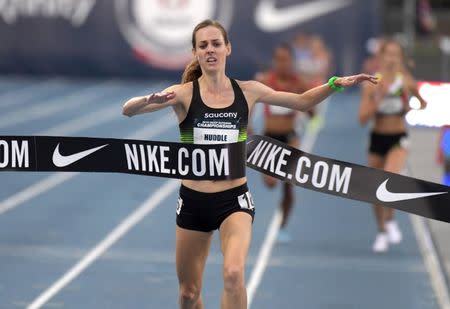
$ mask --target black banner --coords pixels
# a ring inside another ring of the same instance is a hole
[[[206,145],[196,145],[166,142],[102,138],[27,136],[0,136],[0,171],[57,171],[98,172],[114,172],[184,179],[194,179],[203,180],[212,179],[216,180],[240,178],[245,176],[245,143]]]
[[[263,173],[305,188],[350,199],[386,206],[433,219],[450,222],[450,187],[338,160],[321,157],[304,152],[273,139],[263,136],[254,135],[249,137],[247,143],[219,144],[198,145],[166,142],[101,138],[28,136],[0,136],[0,171],[66,171],[89,172],[113,172],[183,179],[210,180],[235,179],[245,176],[245,155],[247,166]]]
[[[266,174],[301,187],[350,199],[386,206],[433,219],[450,222],[450,188],[446,186],[355,164],[314,155],[301,151],[271,138],[255,135],[248,138],[247,145],[247,166]]]

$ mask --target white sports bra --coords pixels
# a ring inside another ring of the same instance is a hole
[[[386,116],[397,115],[402,116],[406,113],[404,93],[403,92],[404,79],[402,74],[397,74],[393,82],[390,86],[386,95],[382,100],[378,106],[377,110],[376,115],[381,117]],[[376,75],[381,76],[381,73]]]

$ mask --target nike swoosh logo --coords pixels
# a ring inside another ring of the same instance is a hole
[[[52,159],[55,166],[60,167],[65,167],[72,164],[77,161],[78,161],[87,156],[107,146],[108,146],[108,144],[97,147],[80,152],[67,156],[61,155],[59,149],[59,144],[60,146],[59,142],[53,153],[53,155]]]
[[[380,201],[385,202],[394,202],[414,199],[432,196],[444,194],[446,194],[449,192],[435,192],[413,193],[395,193],[391,192],[387,189],[386,185],[389,179],[387,179],[379,186],[376,192],[376,196]]]
[[[333,12],[348,6],[354,1],[352,0],[318,0],[289,6],[289,7],[276,9],[275,4],[276,0],[261,0],[258,5],[255,11],[255,22],[260,29],[267,32],[272,32],[281,31],[294,26]]]

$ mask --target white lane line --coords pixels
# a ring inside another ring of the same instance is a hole
[[[179,180],[172,179],[165,182],[156,192],[152,192],[145,202],[125,219],[97,245],[77,263],[52,285],[34,300],[26,309],[36,309],[40,308],[61,290],[78,276],[115,243],[127,233],[131,228],[137,224],[153,210],[160,203],[179,187]]]
[[[277,236],[281,222],[282,216],[280,211],[278,208],[276,209],[266,233],[263,243],[259,251],[255,266],[252,271],[249,281],[247,285],[247,290],[248,308],[250,308],[253,299],[256,291],[260,283],[270,258],[271,252]]]
[[[18,192],[6,199],[0,202],[0,215],[22,204],[55,187],[80,174],[79,172],[69,173],[61,173],[55,172],[34,184]],[[151,138],[157,136],[177,123],[175,115],[171,112],[159,118],[159,120],[142,128],[138,131],[126,137],[132,139],[140,139]],[[120,109],[116,112],[120,115]]]
[[[270,259],[268,267],[272,268],[283,269],[288,272],[290,269],[297,270],[320,270],[357,271],[369,273],[391,273],[404,274],[408,273],[421,274],[426,274],[427,270],[424,267],[422,257],[407,257],[405,256],[400,259],[394,259],[387,263],[380,263],[380,258],[376,256],[361,258],[356,256],[352,257],[343,255],[330,255],[326,256],[313,254],[300,257],[294,254]],[[0,247],[0,257],[5,258],[24,259],[28,259],[32,256],[40,259],[56,259],[69,261],[78,260],[85,256],[89,250],[86,248],[67,245],[4,245]],[[110,261],[131,263],[140,262],[147,264],[154,264],[159,263],[172,264],[174,256],[172,250],[153,250],[149,251],[148,248],[131,249],[129,248],[111,248],[97,260]],[[208,254],[208,265],[223,265],[223,255],[218,252]],[[247,265],[253,265],[256,260],[256,256],[249,256],[247,260]],[[42,290],[48,286],[40,284],[39,290]]]
[[[268,229],[267,230],[265,237],[258,253],[258,257],[247,284],[247,297],[248,309],[250,309],[254,296],[263,276],[269,261],[270,257],[281,223],[281,214],[278,208],[275,211]],[[313,128],[310,124],[306,129],[302,143],[301,149],[309,153],[312,150],[321,127]],[[328,104],[328,100],[320,105],[318,115],[319,117],[324,118],[325,116]]]
[[[37,95],[44,92],[53,91],[68,83],[61,79],[53,79],[51,80],[37,81],[34,83],[17,89],[13,89],[0,94],[0,108],[4,109],[8,107],[20,104],[26,101],[32,100],[34,101]]]
[[[424,218],[413,214],[409,214],[409,218],[412,225],[415,236],[426,268],[439,306],[442,309],[450,309],[450,288],[447,284],[444,273],[445,271],[443,266],[440,260],[430,231],[426,223]],[[407,162],[406,173],[404,173],[413,177],[412,169],[410,162]]]
[[[64,135],[66,136],[73,133],[88,129],[92,127],[100,125],[113,120],[117,118],[123,117],[121,114],[121,106],[118,104],[113,104],[111,106],[87,113],[81,116],[68,121],[61,124],[48,129],[46,129],[36,134],[37,135],[58,135],[56,136]]]
[[[7,113],[2,114],[0,118],[0,128],[4,128],[10,126],[49,116],[67,110],[78,108],[91,102],[98,98],[102,97],[106,92],[111,90],[110,87],[117,87],[118,83],[115,81],[106,81],[80,90],[71,92],[70,94],[59,96],[50,100],[43,104],[37,104],[25,109],[17,110]]]
[[[43,179],[21,191],[20,191],[4,200],[0,204],[0,215],[14,208],[27,201],[28,201],[62,183],[74,177],[77,173],[54,173],[49,176]]]
[[[119,105],[106,108],[85,115],[62,124],[40,132],[35,135],[68,135],[91,127],[100,125],[113,119],[121,117]],[[6,199],[0,202],[0,215],[9,210],[35,197],[76,176],[79,173],[54,173],[50,175],[25,189],[18,192]]]
[[[439,305],[441,309],[450,309],[450,303],[449,288],[444,277],[444,271],[437,255],[436,249],[432,240],[432,238],[423,218],[419,216],[410,214],[409,217],[413,227],[413,230],[421,252],[425,266],[429,275],[431,283]]]
[[[71,120],[56,126],[49,129],[46,129],[38,133],[37,135],[53,136],[65,136],[103,124],[113,120],[120,117],[120,106],[110,106],[112,107],[105,108],[92,112],[86,114],[80,117]]]
[[[66,136],[80,131],[85,130],[90,128],[113,120],[117,118],[122,118],[123,116],[121,113],[121,104],[124,100],[119,100],[121,101],[111,103],[111,106],[94,111],[68,121],[37,133],[36,135],[64,135]],[[144,94],[144,92],[136,94],[139,95]]]

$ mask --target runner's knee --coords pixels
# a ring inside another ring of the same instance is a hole
[[[201,287],[197,285],[193,284],[182,284],[180,285],[179,294],[181,304],[194,304],[198,301],[200,297]]]
[[[224,268],[224,287],[227,292],[230,293],[234,294],[235,293],[239,293],[244,287],[244,268],[243,266],[231,265],[225,265]]]

